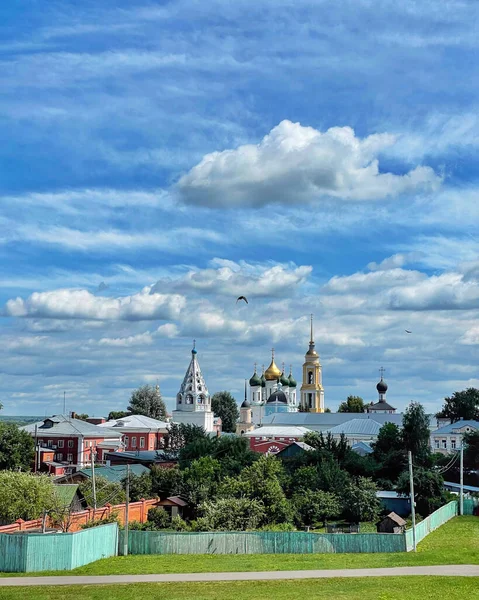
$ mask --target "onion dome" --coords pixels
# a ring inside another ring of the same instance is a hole
[[[263,373],[261,377],[261,386],[264,387],[266,386],[266,379],[264,373]]]
[[[377,384],[376,388],[379,394],[385,394],[387,391],[388,387],[386,383],[383,379],[383,377],[381,377],[381,379],[379,383]]]
[[[295,379],[294,379],[292,375],[292,371],[290,369],[290,373],[288,379],[289,383],[289,387],[293,388],[297,387],[297,383]]]
[[[246,398],[241,405],[241,408],[250,408],[250,403]]]
[[[261,386],[261,379],[258,375],[255,368],[255,370],[253,376],[250,378],[249,383],[251,387]]]
[[[274,348],[272,351],[272,359],[270,365],[264,374],[267,381],[275,381],[279,380],[282,374],[280,369],[279,369],[275,363],[274,358]]]
[[[192,355],[196,355],[197,353],[196,346],[195,348],[196,344],[196,340],[194,340],[193,343],[193,347],[192,352],[191,350]]]
[[[283,369],[283,371],[281,375],[280,382],[282,386],[289,386],[289,379],[285,374]]]
[[[286,396],[283,391],[279,390],[273,392],[270,396],[267,401],[267,405],[268,404],[276,403],[287,404],[287,400]]]

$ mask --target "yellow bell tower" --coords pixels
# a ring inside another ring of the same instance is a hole
[[[322,367],[320,363],[319,356],[315,349],[315,345],[313,335],[313,315],[311,315],[311,327],[309,348],[305,356],[305,361],[303,364],[303,377],[300,391],[301,395],[301,409],[305,412],[321,413],[324,412],[324,390],[322,384]]]

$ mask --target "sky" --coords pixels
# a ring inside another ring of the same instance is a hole
[[[210,393],[226,389],[242,400],[244,380],[252,375],[254,363],[268,367],[273,346],[277,363],[301,381],[301,367],[309,339],[309,314],[314,314],[316,347],[321,357],[326,406],[334,410],[351,393],[376,402],[380,366],[385,368],[389,402],[401,411],[414,399],[435,413],[449,394],[479,384],[479,217],[478,4],[475,0],[421,1],[328,0],[142,1],[11,0],[0,4],[0,400],[5,415],[42,415],[62,412],[64,392],[68,409],[99,416],[126,407],[132,390],[143,384],[159,384],[170,411],[189,362],[193,339]],[[250,303],[235,301],[244,294]]]

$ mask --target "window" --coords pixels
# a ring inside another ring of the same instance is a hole
[[[145,446],[145,437],[140,437],[140,448],[144,448]]]
[[[53,440],[48,440],[47,445],[50,449],[51,448],[53,444]]]
[[[442,441],[442,449],[447,449],[447,441],[448,440],[444,439]]]
[[[124,439],[125,446],[128,446],[129,444],[129,437],[127,436],[125,436]]]
[[[72,462],[73,460],[73,454],[69,453],[67,455],[67,461]]]
[[[55,460],[60,461],[64,460],[63,459],[63,453],[57,453],[55,457]]]
[[[73,448],[73,440],[68,440],[68,448]]]
[[[309,393],[308,396],[309,408],[312,408],[313,406],[313,394]]]
[[[137,444],[137,439],[134,435],[134,437],[132,437],[132,447],[135,448],[136,448]]]
[[[63,448],[64,446],[64,440],[58,440],[58,448]]]
[[[433,440],[435,441],[435,448],[438,449],[439,449],[440,446],[439,441],[438,439]]]
[[[451,439],[451,449],[456,449],[456,439]]]

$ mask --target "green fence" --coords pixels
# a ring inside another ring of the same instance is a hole
[[[152,531],[140,531],[134,530],[129,532],[129,553],[134,554],[278,554],[289,553],[300,554],[323,553],[359,553],[404,552],[406,548],[404,535],[378,534],[318,534],[302,532],[223,532],[187,533],[167,533]],[[119,532],[122,540],[125,533]]]
[[[431,514],[422,521],[416,525],[416,543],[418,543],[430,533],[454,517],[458,514],[458,501],[453,501],[440,508]],[[407,551],[413,550],[413,533],[412,529],[406,530],[406,543]]]
[[[469,498],[471,499],[464,499],[463,502],[463,514],[466,515],[471,515],[475,514],[475,510],[479,505],[479,499],[475,499]]]
[[[118,545],[118,527],[115,523],[73,533],[35,534],[31,533],[19,534],[0,534],[0,572],[34,572],[52,570],[69,570],[103,558],[117,555]]]

